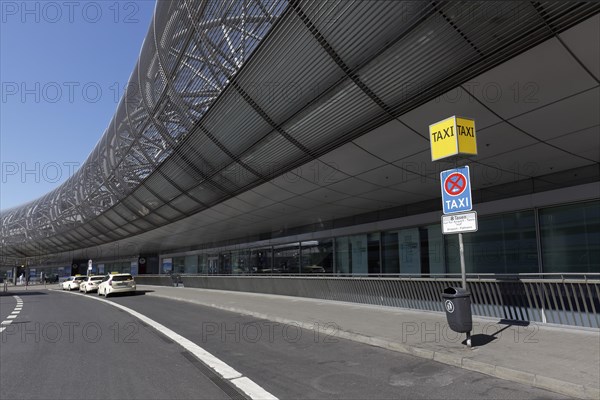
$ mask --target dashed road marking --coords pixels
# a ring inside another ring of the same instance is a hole
[[[23,300],[18,296],[14,295],[13,297],[14,297],[16,301],[16,305],[10,315],[8,315],[4,321],[0,322],[0,333],[6,329],[6,325],[10,325],[13,321],[18,315],[22,309],[23,305]]]

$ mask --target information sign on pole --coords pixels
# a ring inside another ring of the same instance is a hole
[[[443,215],[441,218],[442,232],[444,234],[453,234],[469,232],[475,232],[478,230],[477,217],[477,213],[474,211],[470,212],[447,215]]]

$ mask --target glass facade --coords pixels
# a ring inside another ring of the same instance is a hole
[[[443,235],[439,223],[380,232],[374,232],[254,248],[241,247],[234,250],[206,252],[197,255],[172,257],[173,271],[181,273],[220,274],[302,274],[324,273],[342,276],[353,275],[398,275],[459,274],[460,270],[458,235]],[[600,272],[600,200],[562,206],[484,216],[478,218],[478,231],[464,234],[466,273],[510,274],[514,273],[567,272]],[[171,258],[163,258],[163,262],[170,262]]]
[[[173,272],[181,274],[196,274],[199,272],[198,263],[198,255],[192,255],[188,256],[174,257],[173,260]]]
[[[334,273],[333,252],[333,239],[326,239],[324,240],[318,240],[303,242],[301,244],[301,273]]]
[[[336,272],[342,275],[364,275],[368,274],[368,241],[367,234],[356,235],[336,238]]]
[[[467,273],[497,273],[501,274],[514,273],[535,273],[540,272],[538,262],[534,211],[525,211],[479,218],[478,231],[474,233],[464,234],[463,239],[465,250],[465,264]],[[457,235],[446,235],[446,263],[448,267],[448,273],[460,273],[459,243]]]
[[[539,215],[541,239],[541,244],[544,272],[600,272],[600,201],[588,203],[556,207],[540,210]]]
[[[284,273],[298,273],[300,269],[300,243],[293,243],[289,244],[280,246],[275,246],[273,250],[274,254],[274,268],[273,272]]]

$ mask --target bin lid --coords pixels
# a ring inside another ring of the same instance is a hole
[[[443,297],[446,298],[450,298],[467,297],[471,295],[469,291],[460,287],[447,287],[443,292]]]

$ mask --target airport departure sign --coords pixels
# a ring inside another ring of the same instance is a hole
[[[460,117],[452,116],[429,126],[430,142],[432,161],[434,161],[453,156],[460,155],[472,156],[477,154],[475,123],[474,120]]]

